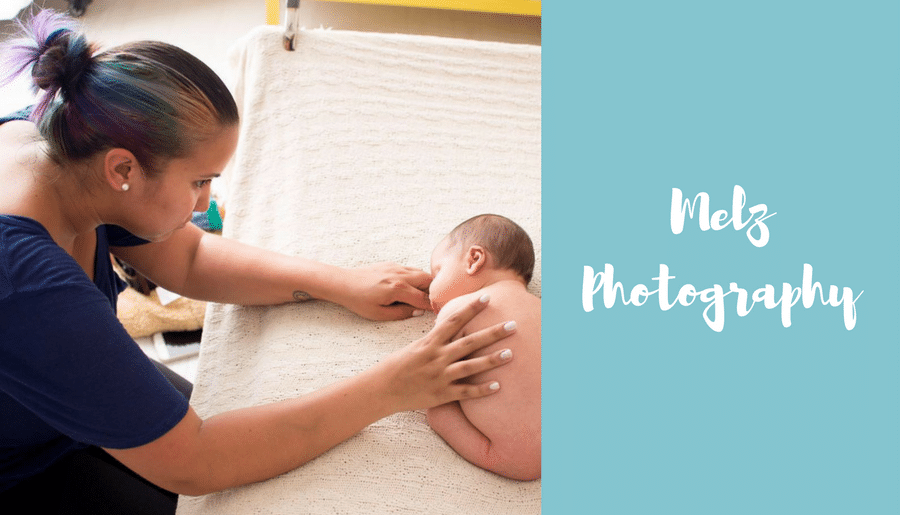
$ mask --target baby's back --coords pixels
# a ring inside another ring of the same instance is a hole
[[[462,401],[460,405],[468,420],[488,438],[497,452],[510,458],[533,464],[540,470],[541,431],[541,303],[539,298],[527,292],[520,283],[513,281],[501,281],[474,293],[462,296],[449,303],[441,310],[441,314],[451,313],[460,305],[475,297],[479,297],[487,293],[491,298],[489,305],[463,328],[463,334],[468,334],[499,323],[514,321],[518,324],[515,334],[477,352],[472,356],[480,356],[508,348],[514,353],[512,362],[496,369],[473,376],[470,381],[474,383],[497,381],[501,384],[500,391],[487,397]]]

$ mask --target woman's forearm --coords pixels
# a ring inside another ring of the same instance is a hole
[[[182,294],[192,298],[244,305],[265,305],[319,299],[337,303],[366,318],[377,320],[403,319],[431,308],[426,291],[432,278],[424,271],[391,263],[384,263],[362,268],[346,269],[298,257],[283,255],[210,234],[204,234],[199,241],[187,268]]]
[[[122,450],[107,449],[113,456],[155,484],[179,494],[200,495],[264,480],[297,468],[357,433],[368,425],[394,412],[387,402],[377,373],[374,369],[299,398],[222,413],[202,421],[192,410],[172,431],[155,441],[138,448]]]
[[[203,422],[198,435],[204,447],[204,466],[199,472],[199,490],[204,493],[264,480],[297,468],[351,437],[372,423],[394,412],[379,394],[381,390],[377,384],[377,375],[368,372],[299,398],[268,405],[244,409],[215,416]]]
[[[215,302],[248,305],[267,305],[312,299],[321,299],[339,304],[366,318],[378,320],[402,319],[431,308],[426,292],[431,281],[431,275],[421,270],[390,263],[383,263],[361,268],[348,269],[270,251],[204,232],[190,224],[163,241],[140,246],[115,248],[113,252],[158,285],[187,297]]]
[[[336,302],[340,285],[340,268],[299,257],[289,256],[247,245],[237,241],[210,234],[204,234],[189,265],[182,289],[179,293],[188,297],[215,302],[248,305],[267,305],[306,300],[312,298]]]
[[[314,261],[280,254],[204,232],[197,227],[190,224],[176,232],[166,240],[138,246],[113,248],[113,252],[155,283],[176,293],[192,298],[223,303],[258,305],[278,304],[297,300],[294,292],[305,292],[316,298],[333,301],[340,286],[335,281],[340,277],[339,268]]]

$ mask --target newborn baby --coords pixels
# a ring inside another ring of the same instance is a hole
[[[490,294],[490,304],[463,328],[459,337],[505,321],[515,321],[518,327],[515,334],[473,354],[478,357],[505,348],[511,348],[514,358],[508,365],[468,378],[473,383],[496,381],[501,385],[500,391],[487,397],[445,404],[428,410],[429,425],[460,455],[473,464],[506,477],[519,480],[533,480],[541,477],[541,300],[525,290],[532,276],[535,260],[532,242],[524,230],[512,221],[497,215],[480,215],[462,223],[438,244],[431,257],[432,282],[430,288],[430,298],[438,320],[445,318],[472,298]]]

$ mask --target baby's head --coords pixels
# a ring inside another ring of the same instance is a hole
[[[470,218],[453,229],[434,249],[431,259],[431,270],[433,277],[429,293],[435,313],[453,298],[476,291],[491,283],[508,278],[517,278],[527,286],[531,279],[535,262],[534,248],[530,237],[520,226],[508,219],[498,215],[486,214]]]

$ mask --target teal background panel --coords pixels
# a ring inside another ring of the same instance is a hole
[[[896,224],[900,186],[900,2],[850,2],[772,1],[733,3],[691,1],[545,3],[543,10],[543,348],[544,508],[546,513],[675,514],[900,514],[900,271],[900,231]],[[780,309],[756,304],[744,318],[737,315],[735,294],[724,297],[724,329],[717,333],[705,324],[702,300],[662,311],[654,294],[644,305],[604,307],[598,292],[591,313],[582,308],[584,266],[601,272],[608,262],[627,293],[638,283],[656,290],[660,263],[669,267],[671,301],[682,284],[702,289],[735,283],[750,293],[771,283],[780,299],[783,282],[799,288],[806,263],[828,297],[830,285],[851,288],[856,302],[856,327],[846,330],[841,307],[793,305],[790,327],[783,327]],[[763,248],[752,246],[744,229],[700,230],[696,213],[676,236],[669,225],[673,187],[681,189],[686,199],[708,192],[711,212],[731,209],[734,185],[746,191],[745,220],[752,205],[766,204],[769,241]]]

